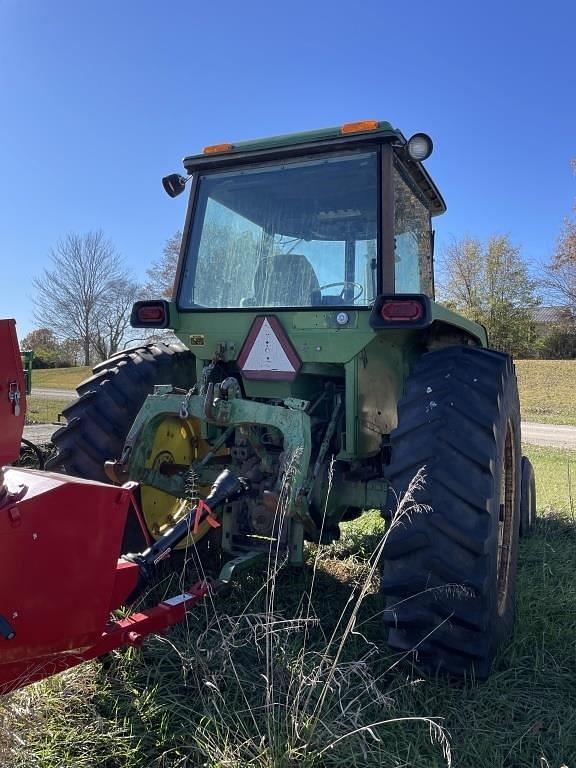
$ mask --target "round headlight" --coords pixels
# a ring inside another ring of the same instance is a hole
[[[422,161],[426,159],[431,155],[433,148],[433,143],[431,138],[427,135],[423,133],[416,133],[407,141],[407,152],[411,159],[417,161]]]

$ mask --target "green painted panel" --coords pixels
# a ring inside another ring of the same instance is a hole
[[[226,154],[263,150],[302,144],[306,144],[325,140],[329,141],[343,136],[341,126],[282,135],[247,141],[233,142],[232,147]],[[347,134],[351,139],[356,135],[363,135],[370,134],[376,137],[391,136],[396,137],[404,141],[402,134],[387,121],[379,121],[378,129],[353,134]],[[184,161],[185,165],[197,159],[207,159],[207,154],[200,153],[186,157]]]

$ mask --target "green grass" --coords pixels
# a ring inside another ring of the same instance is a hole
[[[36,387],[60,389],[74,389],[85,379],[91,376],[91,368],[87,366],[77,366],[79,367],[50,369],[34,369],[32,377],[32,387]]]
[[[27,396],[26,424],[45,424],[56,423],[58,419],[58,414],[62,412],[63,408],[70,403],[70,399],[52,399],[35,396]],[[66,423],[65,419],[62,419],[62,424]]]
[[[123,651],[12,695],[0,707],[0,764],[17,768],[228,768],[303,766],[309,768],[398,766],[432,768],[446,764],[439,744],[431,740],[427,725],[414,720],[375,727],[372,735],[364,733],[327,746],[353,725],[401,717],[438,717],[450,734],[453,764],[461,768],[574,768],[576,744],[576,522],[572,513],[570,487],[576,452],[527,447],[536,471],[539,519],[534,534],[521,542],[515,638],[498,656],[491,678],[485,684],[448,685],[445,681],[420,680],[408,670],[393,668],[394,659],[385,648],[379,613],[383,608],[375,577],[371,579],[331,689],[322,723],[314,733],[304,707],[304,692],[316,702],[320,689],[313,681],[316,657],[302,654],[303,627],[274,624],[271,634],[263,624],[269,602],[260,590],[266,575],[264,567],[246,573],[230,593],[217,598],[216,609],[208,603],[166,638],[151,638],[141,651]],[[366,578],[367,556],[381,536],[383,522],[373,513],[344,526],[341,541],[325,550],[317,565],[310,617],[316,622],[307,626],[307,650],[322,652],[352,592]],[[301,571],[286,568],[277,575],[273,615],[281,620],[306,615],[306,593],[311,591],[313,548],[308,549],[309,565]],[[293,719],[315,747],[307,757],[294,751]],[[274,718],[266,720],[265,674],[274,685]],[[274,667],[265,665],[267,636]],[[360,548],[361,557],[352,557],[351,550]]]
[[[520,360],[516,363],[522,406],[522,415],[525,420],[545,423],[576,424],[576,409],[574,401],[574,393],[576,389],[576,361]],[[39,369],[33,371],[33,387],[75,389],[78,384],[91,375],[91,370],[88,366],[58,369]]]
[[[576,399],[574,395],[576,388],[576,360],[518,360],[516,364],[522,411],[522,416],[524,420],[544,423],[576,425]]]

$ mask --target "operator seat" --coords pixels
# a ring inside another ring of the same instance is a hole
[[[312,306],[314,293],[319,293],[319,282],[313,267],[305,256],[300,254],[290,253],[276,255],[268,258],[262,259],[257,268],[254,280],[256,306]]]

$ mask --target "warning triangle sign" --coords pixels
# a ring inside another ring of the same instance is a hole
[[[238,365],[247,379],[261,379],[292,380],[296,375],[302,363],[276,317],[257,317],[238,357]]]

